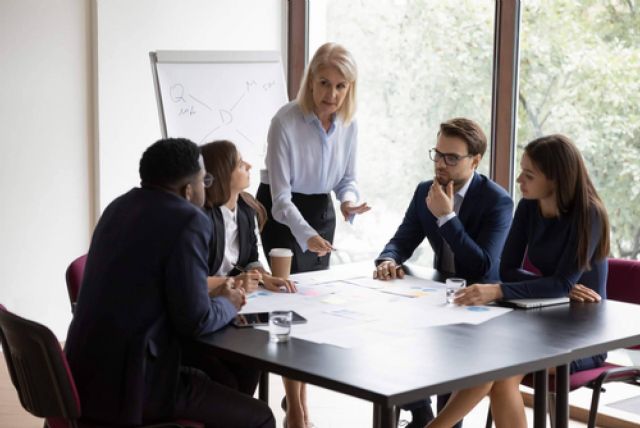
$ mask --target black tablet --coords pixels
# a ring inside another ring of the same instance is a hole
[[[233,321],[232,324],[237,327],[243,327],[264,326],[268,325],[269,317],[269,312],[256,312],[254,313],[242,313],[237,315]],[[307,322],[307,320],[296,312],[292,310],[292,324],[299,324]]]

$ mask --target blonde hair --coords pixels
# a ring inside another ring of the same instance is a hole
[[[356,95],[357,67],[354,59],[350,52],[340,45],[336,43],[329,42],[319,47],[306,69],[297,97],[297,101],[300,107],[305,114],[310,114],[314,108],[314,103],[311,88],[314,76],[321,67],[335,67],[349,83],[349,89],[343,104],[337,112],[337,115],[347,124],[352,120],[356,110]]]

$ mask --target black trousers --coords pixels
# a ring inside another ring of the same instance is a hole
[[[235,390],[213,381],[203,372],[197,369],[185,367],[180,374],[179,385],[174,412],[174,419],[188,419],[202,423],[208,428],[275,428],[275,422],[273,414],[267,404]]]
[[[315,253],[309,251],[303,252],[293,236],[288,226],[274,220],[272,213],[272,201],[269,185],[261,183],[257,192],[256,199],[264,205],[268,214],[268,219],[261,233],[263,249],[267,260],[269,260],[269,251],[273,248],[290,248],[293,252],[291,273],[296,273],[328,269],[330,258],[330,253],[322,257],[318,257]],[[310,226],[316,230],[321,237],[333,244],[336,224],[336,217],[331,196],[327,194],[315,194],[309,195],[298,193],[292,193],[292,202],[298,209]]]
[[[197,343],[186,342],[182,345],[183,353],[182,363],[184,366],[196,368],[204,372],[210,379],[227,387],[236,390],[249,396],[252,398],[258,385],[261,372],[258,370],[231,360],[217,357],[211,354],[206,348],[200,347]]]

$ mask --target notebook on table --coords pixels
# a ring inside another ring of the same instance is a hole
[[[557,298],[536,298],[514,299],[510,299],[504,300],[500,303],[507,306],[526,309],[533,308],[537,308],[556,305],[565,304],[570,302],[570,297],[559,297]]]

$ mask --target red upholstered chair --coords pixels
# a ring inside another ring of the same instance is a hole
[[[602,386],[604,383],[618,381],[640,386],[640,367],[634,366],[621,366],[607,362],[601,367],[577,372],[570,375],[569,386],[570,391],[583,387],[590,387],[593,391],[588,423],[588,428],[595,428],[600,395],[603,390]],[[608,262],[607,295],[608,299],[631,303],[640,304],[640,261],[636,260],[619,259],[609,258]],[[552,413],[555,408],[555,376],[549,375],[549,408]],[[523,267],[527,270],[537,273],[539,272],[525,256]],[[533,387],[533,375],[527,375],[522,382],[525,386]],[[487,423],[487,427],[491,427],[491,416],[489,412]],[[551,417],[551,427],[554,423],[555,418]],[[640,345],[628,349],[640,349]]]
[[[570,376],[570,386],[572,390],[581,386],[587,386],[593,389],[588,425],[589,428],[594,428],[596,420],[600,394],[604,383],[613,382],[623,382],[640,386],[640,366],[621,366],[609,363],[605,363],[603,367],[575,373]],[[607,283],[607,298],[630,303],[640,304],[640,260],[616,259],[610,258],[608,262],[609,269]],[[628,349],[640,349],[639,344]]]
[[[68,292],[71,304],[72,312],[74,311],[75,306],[83,279],[87,255],[85,254],[75,259],[68,267],[65,274],[67,287]]]
[[[77,390],[65,356],[56,337],[47,327],[13,314],[0,304],[0,339],[11,380],[18,393],[20,401],[25,410],[37,417],[45,418],[47,428],[98,428],[80,422],[81,406]],[[203,424],[187,421],[178,421],[162,424],[153,425],[153,427],[183,427],[204,428]]]

